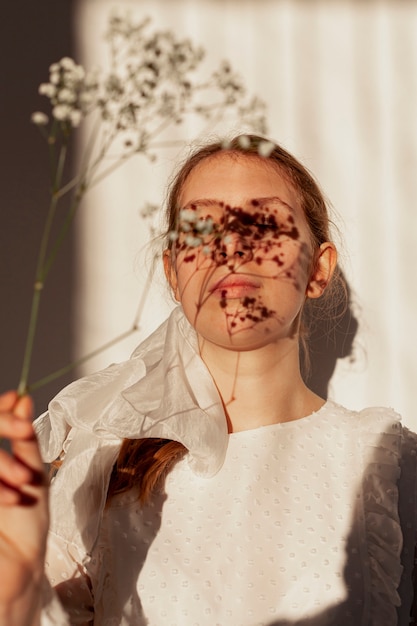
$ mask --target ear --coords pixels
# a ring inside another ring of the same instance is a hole
[[[174,262],[172,256],[172,252],[170,249],[166,249],[163,253],[163,262],[165,275],[168,282],[172,290],[174,298],[178,301],[180,300],[179,296],[177,276]]]
[[[320,246],[313,270],[308,283],[306,291],[306,296],[310,298],[319,298],[323,293],[331,279],[337,263],[337,252],[333,243],[329,242],[325,242]]]

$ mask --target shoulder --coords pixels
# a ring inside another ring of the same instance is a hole
[[[389,450],[398,457],[400,464],[412,464],[415,468],[417,460],[417,433],[413,432],[402,423],[401,415],[393,409],[388,407],[376,406],[365,408],[359,411],[353,411],[340,407],[341,413],[353,419],[361,441],[372,443],[381,446]]]
[[[417,516],[417,435],[404,426],[398,413],[391,408],[376,406],[354,411],[333,403],[328,403],[333,420],[343,431],[345,439],[353,444],[357,454],[357,464],[352,469],[352,475],[359,471],[362,496],[357,512],[362,518],[367,545],[371,586],[375,606],[381,606],[381,616],[386,616],[387,607],[384,603],[384,597],[391,604],[401,604],[398,623],[407,624],[413,596],[412,581],[416,540]],[[384,594],[380,593],[381,588],[385,590]]]
[[[355,447],[361,459],[362,467],[373,465],[380,465],[390,466],[390,473],[393,480],[398,473],[402,456],[404,452],[405,429],[401,422],[401,416],[392,408],[376,406],[365,408],[361,410],[351,410],[332,401],[328,401],[325,407],[328,415],[334,428],[341,432],[345,442]]]
[[[403,426],[402,431],[401,451],[400,462],[401,474],[399,483],[400,489],[400,500],[408,509],[412,508],[414,512],[414,517],[417,524],[417,434],[411,431],[407,428]]]
[[[383,484],[386,480],[394,482],[398,488],[400,500],[408,502],[406,507],[415,509],[415,517],[417,521],[417,434],[403,425],[400,414],[391,408],[378,406],[365,408],[358,411],[348,409],[333,402],[329,402],[329,409],[348,438],[355,437],[355,444],[359,448],[365,473],[369,475],[378,476]]]
[[[377,436],[379,434],[390,434],[397,437],[401,435],[403,428],[401,421],[401,416],[392,408],[377,406],[365,408],[361,410],[355,410],[347,408],[329,399],[324,407],[326,414],[331,417],[339,424],[341,428],[345,427],[349,430],[353,429],[364,435],[373,433]]]

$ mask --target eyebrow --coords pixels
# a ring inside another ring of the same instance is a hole
[[[270,197],[252,198],[244,202],[242,209],[249,206],[256,207],[263,207],[269,203],[273,202],[278,203],[284,206],[290,210],[290,211],[294,212],[294,207],[284,201],[278,196],[268,196]],[[202,198],[189,201],[184,207],[184,209],[191,208],[194,206],[199,207],[206,207],[223,205],[226,206],[225,202],[219,199]]]

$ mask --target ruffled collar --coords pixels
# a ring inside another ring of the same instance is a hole
[[[50,403],[48,412],[37,420],[36,426],[44,458],[48,462],[54,460],[65,447],[65,442],[71,429],[92,434],[99,440],[111,441],[126,438],[162,437],[181,442],[189,451],[188,459],[191,467],[196,473],[206,476],[214,475],[223,464],[228,442],[227,425],[221,400],[214,383],[204,363],[199,355],[196,333],[186,318],[181,307],[176,307],[166,321],[136,349],[128,361],[110,366],[106,369],[71,384],[60,392]]]

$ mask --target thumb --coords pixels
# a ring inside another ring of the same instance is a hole
[[[17,399],[17,400],[13,408],[13,412],[15,416],[21,419],[32,421],[33,417],[34,410],[33,401],[31,397],[26,395]]]

